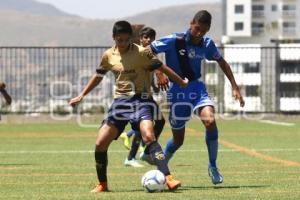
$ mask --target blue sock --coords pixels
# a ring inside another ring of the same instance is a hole
[[[128,132],[127,131],[127,135],[130,139],[131,136],[135,134],[136,131],[132,129]]]
[[[172,138],[168,140],[166,144],[166,146],[164,152],[167,162],[168,161],[170,160],[172,156],[178,148],[178,147],[175,146]]]
[[[218,130],[217,128],[213,130],[206,130],[206,138],[205,136],[208,151],[209,161],[209,166],[214,167],[216,167],[216,163],[218,151]]]

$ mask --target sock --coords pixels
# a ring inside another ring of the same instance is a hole
[[[96,167],[97,175],[99,182],[107,182],[107,166],[108,162],[107,155],[107,151],[105,152],[97,152],[95,149],[95,155]]]
[[[205,138],[207,146],[209,159],[209,166],[214,167],[216,167],[216,163],[218,151],[218,130],[217,128],[213,130],[206,130],[206,136]]]
[[[127,135],[129,138],[134,135],[136,131],[132,129],[128,132],[127,131]]]
[[[165,119],[163,118],[160,120],[155,120],[154,131],[156,139],[157,141],[164,127],[165,123]]]
[[[165,176],[170,175],[170,172],[163,152],[161,147],[157,141],[155,141],[148,145],[148,146],[151,158],[153,159],[157,167]]]
[[[172,138],[167,141],[164,153],[167,161],[169,161],[173,155],[179,147],[177,147],[174,143],[173,139]]]
[[[135,134],[132,142],[131,148],[128,155],[128,160],[130,160],[134,159],[137,153],[141,140],[141,138],[139,134]]]

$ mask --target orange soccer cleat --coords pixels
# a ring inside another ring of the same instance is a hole
[[[169,190],[175,190],[179,187],[181,186],[181,182],[177,180],[173,179],[172,175],[168,175],[167,177],[166,175],[166,184]]]
[[[92,193],[96,193],[109,191],[108,190],[107,182],[100,182],[91,192]]]

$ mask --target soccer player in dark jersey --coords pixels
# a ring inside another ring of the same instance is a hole
[[[185,87],[188,83],[187,79],[184,80],[167,67],[148,50],[131,42],[132,32],[132,28],[129,22],[125,21],[117,21],[113,27],[113,38],[115,42],[114,46],[104,52],[99,66],[96,70],[96,74],[92,77],[83,90],[78,96],[70,100],[70,105],[74,106],[82,101],[87,94],[100,83],[106,73],[111,70],[115,77],[115,97],[106,117],[103,121],[96,140],[95,155],[96,167],[97,175],[99,183],[91,192],[95,193],[108,191],[107,178],[107,166],[108,160],[107,151],[110,144],[113,140],[117,139],[129,121],[134,129],[139,130],[146,145],[146,150],[148,150],[157,167],[166,177],[166,184],[169,190],[175,190],[181,185],[180,181],[175,180],[170,173],[164,154],[158,142],[156,141],[153,128],[153,121],[158,108],[156,103],[152,100],[150,87],[151,83],[151,75],[150,71],[157,69],[163,72],[172,80],[182,87]]]

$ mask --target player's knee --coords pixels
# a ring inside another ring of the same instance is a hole
[[[152,134],[148,133],[150,134],[145,134],[143,137],[143,142],[147,145],[155,141],[155,137],[154,139],[153,134]]]
[[[203,121],[204,125],[206,128],[206,129],[210,129],[211,130],[216,128],[216,126],[215,119],[213,117],[209,117],[211,118],[208,118]]]
[[[107,151],[107,147],[104,142],[104,141],[99,140],[97,141],[96,142],[95,147],[95,151],[98,152],[102,152]]]

